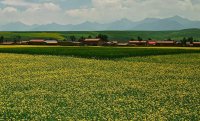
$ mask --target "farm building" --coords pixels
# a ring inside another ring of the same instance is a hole
[[[45,43],[46,45],[45,40],[41,39],[34,39],[32,40],[31,40],[27,43],[30,45],[45,45]]]
[[[129,41],[128,44],[132,46],[146,46],[147,45],[147,41]]]
[[[102,46],[104,43],[105,42],[98,38],[96,39],[85,39],[83,42],[84,45],[95,46]]]
[[[155,46],[156,45],[156,41],[148,41],[147,44],[149,46]]]
[[[117,46],[128,46],[128,43],[118,43]]]
[[[28,45],[28,41],[21,41],[20,44],[23,45]]]
[[[118,41],[111,41],[112,44],[117,45],[118,43]]]
[[[200,42],[193,42],[193,46],[196,47],[200,47]]]
[[[112,41],[104,43],[105,46],[116,46],[118,43],[118,41]]]
[[[189,42],[186,42],[186,46],[190,47],[194,46],[193,43]]]
[[[156,41],[156,46],[173,46],[177,43],[175,41]]]
[[[82,44],[82,42],[72,42],[73,46],[81,46]]]
[[[46,45],[58,45],[58,41],[56,40],[45,40]]]
[[[2,45],[12,45],[16,43],[13,42],[2,42],[4,43],[0,43]]]
[[[178,41],[174,44],[179,47],[183,46],[182,42]]]

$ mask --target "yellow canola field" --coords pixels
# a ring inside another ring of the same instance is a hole
[[[15,54],[0,54],[0,119],[5,120],[70,120],[191,120],[195,121],[200,120],[200,82],[200,54],[189,54],[167,55],[155,56],[122,58],[117,60],[101,60],[67,57],[60,56]]]

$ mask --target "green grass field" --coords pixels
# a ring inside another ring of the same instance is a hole
[[[71,46],[73,47],[51,46],[25,46],[21,45],[23,46],[0,46],[0,53],[12,53],[25,54],[44,55],[52,55],[67,56],[78,57],[87,58],[106,59],[114,59],[126,57],[140,56],[165,55],[173,54],[190,53],[200,53],[200,49],[199,48],[175,47],[134,47],[136,48],[130,47],[75,47]]]
[[[87,38],[90,34],[92,37],[96,37],[99,34],[104,34],[108,36],[110,41],[114,40],[121,41],[127,41],[131,39],[137,39],[138,35],[139,36],[146,40],[150,38],[152,39],[159,40],[165,40],[171,38],[171,39],[179,41],[180,40],[184,38],[182,37],[192,37],[196,40],[200,41],[200,29],[187,29],[189,30],[171,31],[80,31],[58,32],[0,32],[0,36],[4,36],[6,40],[11,41],[13,41],[13,38],[20,35],[22,40],[39,39],[56,39],[61,41],[65,39],[67,40],[71,40],[68,38],[73,35],[78,39],[83,36]]]
[[[79,120],[165,120],[176,121],[185,120],[200,121],[200,82],[200,48],[119,48],[97,47],[64,47],[20,46],[0,46],[0,120]]]

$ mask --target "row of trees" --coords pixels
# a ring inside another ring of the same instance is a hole
[[[4,36],[1,36],[0,39],[0,43],[3,43],[4,41]]]
[[[144,39],[142,37],[138,36],[137,38],[138,41],[142,41]],[[133,41],[137,39],[132,38],[130,39]],[[149,39],[151,40],[150,37]]]
[[[180,41],[181,43],[185,43],[186,44],[187,42],[194,43],[192,42],[197,41],[199,40],[194,40],[193,37],[189,37],[187,38],[185,37],[181,40]],[[132,38],[131,40],[135,40],[142,41],[144,39],[142,37],[138,36],[137,39]],[[167,41],[174,41],[170,38],[169,38],[167,39],[165,40]],[[148,40],[153,40],[150,38],[148,38]]]
[[[186,47],[186,45],[188,41],[191,45],[194,41],[197,41],[192,38],[194,37],[190,37],[188,38],[185,37],[181,40],[180,41],[184,47],[185,45]]]
[[[76,36],[72,35],[73,36],[69,36],[69,40],[75,42],[73,41],[77,41],[81,42],[87,38],[90,39],[92,39],[92,36],[90,35],[87,37],[81,36],[80,38],[76,38]],[[102,40],[106,42],[108,41],[108,36],[103,34],[99,34],[94,38],[100,38]],[[63,40],[66,41],[66,40],[67,39]]]
[[[189,37],[187,38],[185,37],[181,40],[179,41],[183,44],[187,44],[185,43],[189,42],[191,43],[198,40],[194,40],[193,37]],[[81,36],[78,40],[75,36],[73,36],[73,35],[69,37],[70,41],[77,41],[77,40],[80,42],[84,40],[85,38],[86,40],[86,37]],[[107,42],[108,40],[108,36],[107,35],[99,34],[95,37],[97,38],[101,38],[100,39]],[[137,38],[138,41],[143,41],[143,38],[139,36]],[[167,41],[174,41],[170,38],[169,38],[167,39],[165,40]],[[88,38],[91,39],[92,37],[90,34],[87,38]],[[150,38],[148,38],[148,40],[153,40]],[[133,37],[131,40],[135,40]]]
[[[132,38],[131,40],[135,40],[142,41],[144,40],[142,37],[138,36],[137,39]],[[173,39],[170,38],[166,39],[166,41],[173,41],[171,40]],[[150,38],[148,38],[148,40],[153,40]]]
[[[21,41],[21,36],[16,36],[13,38],[13,42],[16,43]],[[7,42],[7,40],[3,37],[5,36],[1,36],[0,39],[0,43]]]

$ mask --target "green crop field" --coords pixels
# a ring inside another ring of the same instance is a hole
[[[126,57],[139,56],[161,55],[175,54],[188,53],[200,53],[200,49],[199,48],[175,47],[136,47],[137,48],[129,47],[72,47],[74,46],[70,47],[54,46],[53,47],[49,46],[14,46],[10,45],[12,46],[0,46],[0,53],[9,53],[26,54],[45,55],[51,55],[70,56],[86,58],[106,59],[114,59]]]
[[[60,41],[64,40],[70,40],[70,36],[74,35],[75,36],[77,40],[82,36],[87,38],[89,36],[95,37],[99,34],[103,34],[107,35],[109,40],[126,41],[130,40],[131,39],[137,39],[138,35],[139,36],[146,40],[150,38],[152,39],[159,40],[166,40],[170,38],[178,41],[182,39],[184,38],[182,37],[193,37],[194,39],[195,40],[200,41],[200,29],[187,29],[189,30],[171,31],[77,31],[59,32],[0,32],[0,36],[4,36],[5,40],[9,41],[13,41],[13,39],[17,36],[21,36],[22,41],[23,40],[38,39],[56,39]]]
[[[145,120],[149,121],[154,120],[163,120],[178,121],[183,120],[200,121],[200,74],[200,48],[120,48],[98,47],[65,47],[31,46],[0,46],[0,120],[72,120]]]

